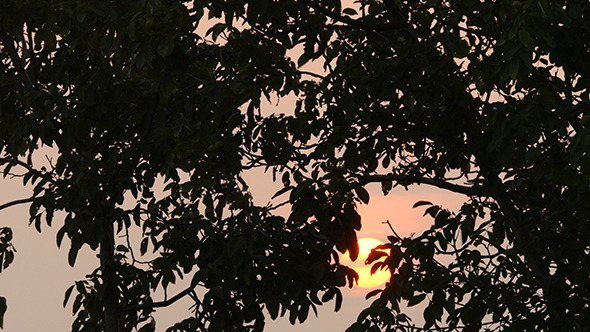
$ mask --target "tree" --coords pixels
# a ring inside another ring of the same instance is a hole
[[[100,268],[87,280],[76,283],[74,330],[127,331],[149,320],[150,312],[185,295],[195,298],[196,315],[178,324],[176,330],[262,328],[265,310],[273,319],[288,312],[292,322],[305,320],[310,308],[336,297],[336,310],[342,298],[338,287],[354,283],[355,272],[339,264],[336,251],[358,251],[355,232],[362,226],[354,205],[369,202],[368,183],[380,183],[385,194],[395,186],[429,185],[465,195],[465,202],[458,212],[427,202],[416,202],[434,219],[431,229],[413,238],[399,238],[393,229],[389,244],[376,248],[367,261],[393,272],[387,287],[367,294],[378,298],[360,316],[350,330],[416,330],[403,308],[424,302],[424,329],[505,330],[582,330],[588,323],[589,225],[587,196],[589,185],[588,73],[584,61],[588,54],[590,5],[582,1],[356,1],[233,1],[199,0],[186,5],[177,1],[93,2],[82,8],[75,2],[55,0],[32,6],[9,0],[0,11],[2,58],[2,162],[8,175],[12,167],[24,167],[24,182],[35,181],[33,196],[16,203],[31,202],[31,221],[40,229],[44,215],[50,225],[54,211],[67,212],[57,239],[70,238],[70,264],[83,244],[99,252]],[[282,180],[283,188],[276,194],[293,206],[287,219],[272,214],[276,205],[254,206],[242,176],[245,169],[264,167]],[[299,100],[292,114],[261,115],[261,96],[297,94]],[[135,227],[142,229],[141,253],[154,250],[148,266],[140,265],[128,243],[118,243],[115,236]],[[151,293],[187,274],[193,279],[186,291],[158,303]],[[57,147],[59,158],[43,168],[36,167],[33,156],[41,145]],[[154,197],[154,182],[160,176],[167,183],[165,198]],[[205,39],[194,30],[207,19],[217,19]],[[324,64],[324,72],[305,71],[308,62]],[[199,285],[209,290],[203,298],[192,292]]]
[[[273,90],[267,79],[252,83],[249,76],[229,76],[246,54],[220,43],[208,42],[194,31],[203,14],[204,4],[187,5],[180,1],[75,2],[63,0],[38,2],[5,1],[0,5],[1,79],[1,160],[5,176],[22,176],[24,184],[33,184],[32,197],[2,204],[2,208],[29,202],[32,222],[40,232],[46,223],[50,227],[58,210],[66,214],[59,222],[58,247],[68,238],[69,264],[74,265],[80,248],[87,246],[98,253],[99,267],[66,291],[65,300],[70,302],[76,315],[73,331],[153,331],[152,311],[172,304],[182,297],[193,297],[195,314],[169,330],[260,330],[264,324],[263,308],[273,319],[288,311],[292,322],[305,320],[311,308],[336,297],[338,307],[343,299],[338,288],[356,276],[353,271],[334,262],[333,243],[313,225],[303,225],[272,214],[272,207],[254,205],[242,176],[245,168],[257,167],[244,159],[257,126],[251,112],[259,108],[261,93]],[[186,276],[188,288],[163,300],[152,295]],[[289,63],[278,59],[269,69],[278,72]],[[11,252],[1,237],[5,266]],[[130,243],[130,231],[142,234],[139,243]],[[57,157],[43,159],[48,146]],[[155,184],[158,180],[165,183],[164,196]],[[357,216],[348,204],[334,214],[346,207],[347,215]],[[241,107],[245,104],[251,105],[247,114]],[[211,33],[218,34],[219,25]]]
[[[587,2],[508,1],[503,2],[383,1],[359,1],[355,8],[348,8],[339,1],[299,1],[312,16],[291,17],[293,33],[291,44],[305,43],[298,65],[315,58],[325,63],[326,75],[305,85],[304,99],[295,117],[283,120],[293,137],[293,145],[309,144],[308,127],[317,141],[306,157],[297,156],[297,164],[311,167],[311,178],[298,182],[296,189],[307,185],[321,192],[332,192],[334,188],[354,188],[361,200],[369,201],[361,187],[372,182],[381,183],[385,194],[394,186],[429,185],[466,195],[466,202],[459,211],[451,212],[425,201],[416,205],[431,205],[425,211],[435,219],[431,229],[418,237],[402,239],[392,234],[389,244],[377,249],[367,262],[378,262],[372,268],[388,268],[394,275],[372,306],[362,313],[352,330],[367,330],[375,327],[413,330],[399,305],[405,301],[409,307],[427,299],[424,310],[425,328],[452,329],[583,330],[589,321],[583,313],[588,309],[588,204],[585,198],[588,188],[587,134],[588,130],[588,73],[582,62],[588,52]],[[281,31],[276,22],[259,22],[264,34]],[[308,120],[310,124],[299,132],[299,122]]]

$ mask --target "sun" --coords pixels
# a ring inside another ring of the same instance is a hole
[[[371,275],[370,272],[371,265],[364,265],[365,261],[370,253],[371,249],[384,243],[374,238],[362,238],[358,240],[359,248],[359,254],[357,260],[354,262],[351,261],[347,252],[341,256],[342,263],[354,269],[359,275],[358,286],[364,288],[373,288],[381,285],[390,279],[390,272],[387,270],[378,270],[375,274]]]

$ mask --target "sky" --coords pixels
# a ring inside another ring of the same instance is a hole
[[[56,227],[44,227],[43,233],[38,233],[33,226],[28,227],[28,205],[19,205],[0,211],[0,226],[8,226],[14,229],[14,238],[13,243],[17,251],[13,264],[0,275],[0,295],[6,297],[8,302],[8,310],[5,317],[5,332],[25,332],[36,331],[41,332],[66,331],[70,330],[72,319],[71,306],[63,308],[62,303],[65,290],[77,280],[81,280],[97,266],[98,261],[94,253],[87,249],[82,249],[74,269],[67,264],[67,244],[64,240],[62,251],[57,248],[55,238],[59,223],[59,215],[55,221]],[[369,188],[372,195],[368,205],[359,205],[358,209],[362,219],[363,225],[358,238],[369,237],[384,241],[391,232],[384,221],[389,220],[398,234],[405,236],[422,231],[430,227],[431,219],[423,216],[423,208],[412,209],[412,205],[418,200],[426,200],[454,209],[459,207],[462,196],[444,192],[431,187],[419,186],[407,192],[403,188],[395,189],[387,196],[382,195],[377,185]],[[351,289],[343,288],[344,300],[342,309],[338,312],[334,312],[334,302],[330,302],[319,308],[318,318],[311,314],[305,324],[290,325],[286,317],[273,321],[268,319],[265,331],[278,332],[303,331],[343,331],[355,321],[358,313],[370,305],[371,301],[363,298],[371,289],[355,288]],[[190,301],[187,299],[167,308],[157,311],[157,331],[163,331],[175,322],[189,316]],[[5,202],[26,197],[30,194],[30,188],[24,188],[20,179],[0,180],[0,202]],[[258,184],[259,193],[252,189],[254,196],[263,199],[271,193],[268,177],[261,174],[250,175],[250,182]],[[413,316],[421,317],[420,312],[414,312]]]

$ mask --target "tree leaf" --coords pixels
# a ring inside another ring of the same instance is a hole
[[[325,303],[331,300],[335,295],[337,291],[337,288],[331,288],[327,290],[322,297],[322,302]]]
[[[73,290],[75,285],[71,285],[66,291],[64,297],[63,303],[63,307],[65,308]]]
[[[386,257],[389,254],[383,251],[373,249],[369,254],[366,260],[365,259],[365,264],[370,264],[382,257]]]
[[[359,185],[353,186],[356,193],[359,198],[363,203],[368,204],[370,199],[370,197],[368,191],[363,187]]]
[[[308,303],[303,303],[301,307],[299,308],[298,317],[299,322],[302,323],[307,319],[309,311],[310,304]]]
[[[359,253],[359,246],[356,233],[353,229],[352,231],[346,231],[347,245],[347,249],[349,253],[349,256],[352,261],[356,261],[358,257]]]
[[[427,205],[432,205],[432,203],[428,201],[420,201],[416,202],[413,206],[413,208],[416,208],[420,206]]]
[[[424,216],[428,215],[427,214],[434,218],[435,218],[441,207],[434,205],[425,210]]]
[[[77,255],[81,247],[81,243],[80,243],[77,241],[72,241],[72,243],[68,253],[68,264],[72,267],[74,267]]]
[[[377,289],[373,290],[366,294],[365,299],[367,299],[367,300],[372,297],[377,295],[383,291],[382,289]]]
[[[335,289],[336,291],[335,295],[336,295],[335,311],[337,312],[341,309],[343,298],[341,291],[339,289]]]
[[[170,55],[171,55],[175,45],[174,44],[174,39],[169,36],[165,38],[158,44],[157,51],[160,56],[164,58],[169,56]]]
[[[362,225],[361,224],[361,217],[355,209],[353,205],[352,204],[348,204],[344,206],[343,213],[340,217],[344,220],[343,221],[346,226],[356,230],[360,230]]]
[[[344,8],[342,12],[345,14],[353,16],[357,15],[357,11],[355,9],[351,8]]]
[[[378,269],[379,269],[383,266],[383,262],[376,262],[371,266],[370,273],[372,275],[376,273]]]
[[[425,299],[426,295],[425,293],[414,296],[408,301],[407,306],[410,307],[414,306],[420,303]]]
[[[277,318],[278,317],[279,303],[277,299],[272,299],[267,302],[266,301],[266,305],[267,311],[268,311],[270,316],[273,320]]]

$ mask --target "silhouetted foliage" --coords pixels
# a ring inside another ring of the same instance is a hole
[[[78,251],[85,245],[98,252],[100,268],[65,292],[76,314],[73,331],[153,331],[152,311],[189,295],[194,301],[194,315],[172,327],[170,331],[263,329],[265,312],[273,319],[287,314],[291,322],[303,322],[315,307],[335,298],[337,311],[343,299],[338,287],[353,284],[357,273],[339,264],[337,252],[359,253],[355,235],[361,225],[355,204],[370,202],[366,184],[381,183],[385,195],[396,186],[430,185],[466,196],[459,212],[428,202],[417,202],[434,221],[428,232],[407,239],[391,235],[389,243],[377,248],[367,261],[393,272],[386,288],[369,293],[377,298],[349,330],[417,330],[403,308],[423,303],[425,327],[440,330],[583,330],[589,323],[589,287],[590,189],[588,68],[590,3],[583,1],[374,1],[305,0],[85,1],[56,0],[36,2],[10,0],[0,3],[0,153],[5,177],[15,168],[24,170],[24,184],[33,183],[33,196],[4,206],[31,202],[31,223],[41,231],[42,223],[52,224],[54,212],[65,211],[65,220],[59,221],[58,246],[66,236],[69,240],[69,263],[74,266]],[[253,168],[264,168],[283,184],[271,206],[254,205],[244,173]],[[289,95],[297,96],[296,108],[267,115],[259,111],[264,97]],[[185,277],[191,281],[187,290],[158,302],[152,294]],[[59,155],[47,165],[34,158],[43,146],[52,147]],[[288,219],[274,213],[281,198],[292,206]],[[142,233],[139,244],[127,242],[129,230]],[[5,263],[11,247],[0,242]],[[164,196],[154,184],[161,179],[165,183]],[[314,73],[308,64],[324,66]]]

